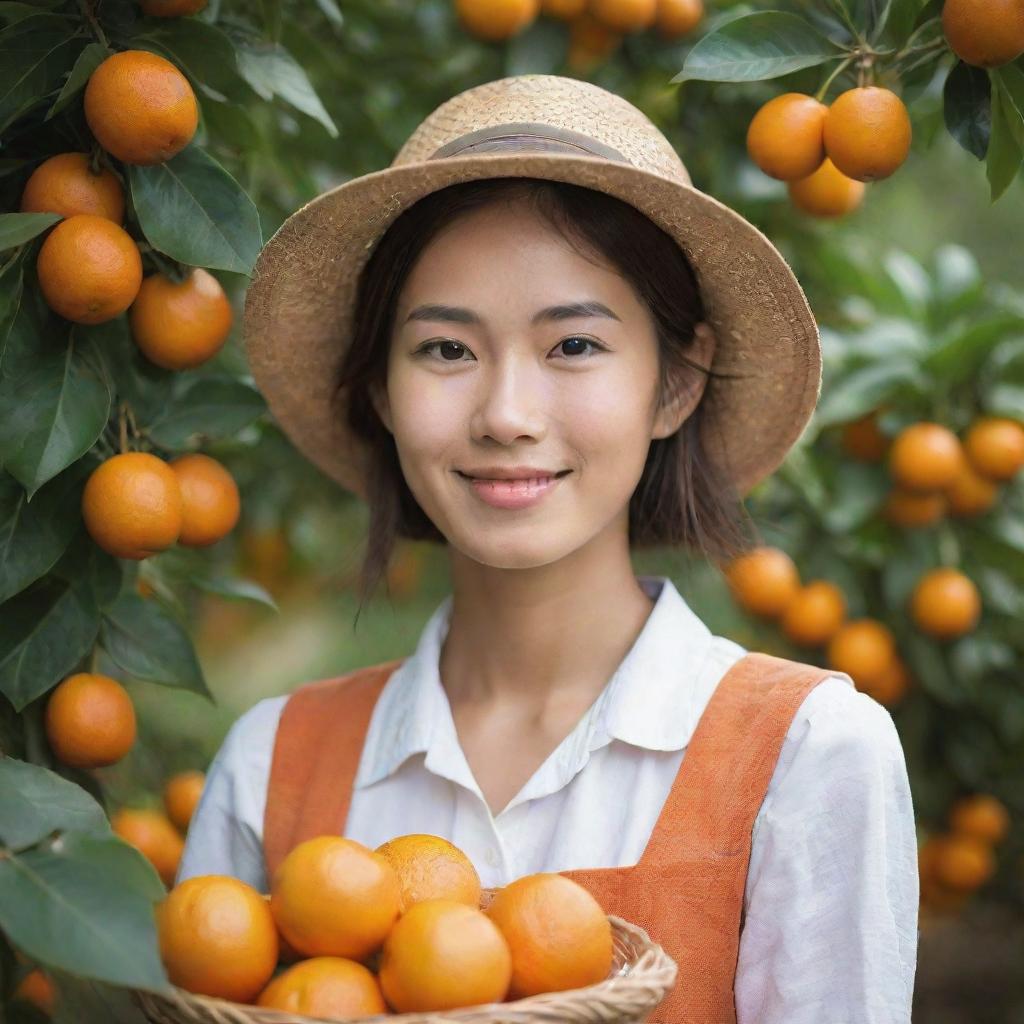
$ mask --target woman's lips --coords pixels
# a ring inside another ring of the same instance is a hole
[[[505,509],[520,509],[534,505],[553,490],[560,483],[564,476],[516,480],[488,480],[472,478],[459,473],[480,499],[493,507]]]

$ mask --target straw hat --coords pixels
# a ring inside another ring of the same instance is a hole
[[[261,251],[245,301],[244,334],[250,368],[278,423],[304,455],[340,484],[364,498],[367,450],[346,428],[346,392],[336,388],[338,372],[352,334],[352,317],[359,275],[377,241],[401,212],[431,192],[472,179],[522,176],[568,182],[610,194],[636,207],[679,243],[696,272],[708,320],[718,338],[712,369],[739,375],[730,379],[709,378],[702,402],[708,406],[702,437],[706,452],[743,495],[778,466],[809,420],[821,389],[821,355],[817,327],[803,291],[782,255],[760,231],[730,208],[692,186],[688,172],[668,140],[642,112],[621,97],[588,82],[559,76],[528,74],[500,79],[466,90],[443,103],[416,128],[388,168],[350,180],[316,197],[288,218]]]

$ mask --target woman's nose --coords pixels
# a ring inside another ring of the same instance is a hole
[[[549,411],[545,411],[548,393],[541,378],[541,373],[524,359],[518,359],[513,356],[492,364],[488,372],[480,375],[480,391],[477,397],[473,428],[476,437],[488,436],[505,445],[524,435],[541,437]]]

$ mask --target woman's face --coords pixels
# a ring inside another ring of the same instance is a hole
[[[551,563],[616,530],[628,536],[628,504],[643,471],[651,440],[673,433],[699,400],[701,383],[693,383],[684,402],[657,413],[658,355],[654,323],[646,307],[616,270],[587,261],[522,203],[494,205],[464,215],[431,241],[419,258],[399,297],[389,355],[387,394],[374,400],[377,411],[394,437],[400,464],[412,494],[452,547],[478,562],[498,568],[525,568]],[[512,510],[487,504],[460,472],[474,474],[494,466],[570,472],[533,505]],[[578,303],[599,304],[606,311],[547,313],[543,311]]]

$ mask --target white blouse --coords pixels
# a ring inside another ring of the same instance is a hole
[[[747,651],[710,631],[666,576],[638,576],[639,583],[656,603],[639,636],[604,689],[575,727],[499,814],[493,816],[465,760],[439,673],[439,657],[450,619],[452,596],[447,596],[425,625],[415,651],[389,678],[374,709],[354,785],[345,834],[373,848],[398,834],[431,833],[445,837],[468,853],[486,887],[498,887],[531,872],[635,865],[646,845],[701,714],[724,673]],[[753,830],[735,987],[738,1024],[893,1024],[910,1021],[917,952],[919,887],[915,821],[904,753],[890,713],[840,672],[819,683],[805,698],[791,724]],[[190,827],[177,879],[212,873],[229,874],[268,892],[262,854],[262,824],[276,727],[287,695],[261,700],[235,721],[208,770],[206,786]]]

